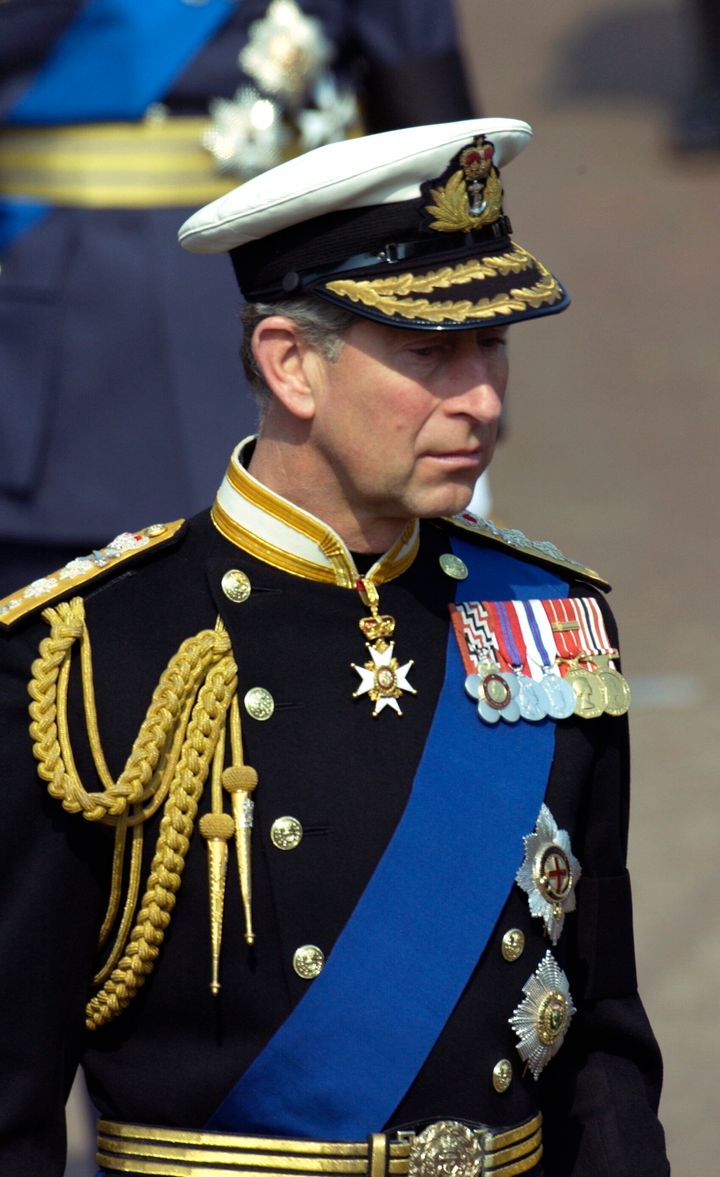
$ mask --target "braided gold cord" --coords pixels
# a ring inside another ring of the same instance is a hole
[[[159,835],[145,892],[135,925],[130,935],[125,953],[109,979],[86,1007],[86,1024],[89,1029],[96,1029],[122,1012],[152,970],[170,920],[181,878],[199,801],[218,739],[224,727],[228,710],[237,687],[237,667],[229,655],[209,670],[206,681],[200,690],[161,822]]]
[[[144,823],[164,804],[181,750],[194,700],[192,695],[187,701],[176,729],[169,754],[164,752],[153,780],[160,783],[151,785],[149,805],[135,806],[115,821],[115,841],[110,898],[98,941],[100,949],[104,946],[116,921],[122,898],[123,868],[127,838],[127,830],[131,830],[131,850],[123,912],[113,945],[99,971],[93,979],[93,985],[100,986],[107,980],[124,950],[130,925],[136,909],[141,877]]]
[[[51,635],[40,644],[40,657],[33,662],[31,682],[27,688],[33,701],[29,708],[31,719],[30,732],[34,742],[33,753],[39,762],[38,771],[40,776],[48,782],[50,795],[62,800],[72,786],[59,762],[60,754],[56,722],[58,685],[64,666],[69,663],[71,649],[74,643],[81,638],[84,626],[84,611],[81,599],[75,599],[60,606],[54,611],[48,610],[42,616],[52,624]]]
[[[164,804],[174,775],[184,742],[190,717],[195,701],[195,688],[187,699],[177,722],[169,750],[166,742],[158,765],[150,786],[146,789],[143,799],[144,804],[136,809],[128,820],[130,826],[145,823]]]
[[[227,714],[237,687],[237,673],[227,632],[219,618],[214,630],[204,630],[184,642],[162,673],[126,764],[116,781],[112,780],[101,745],[93,684],[92,651],[81,597],[43,611],[51,630],[33,664],[30,685],[30,729],[39,775],[67,811],[115,827],[116,839],[110,897],[101,932],[101,944],[107,942],[123,901],[123,866],[129,830],[133,833],[123,910],[113,944],[94,982],[101,987],[89,1003],[86,1012],[87,1026],[94,1030],[123,1011],[154,966],[175,902],[199,802],[218,740],[223,735]],[[73,647],[78,643],[86,730],[95,768],[104,790],[88,793],[83,784],[74,759],[69,729],[68,690]],[[143,825],[161,805],[165,806],[145,891],[136,917],[140,889]]]
[[[229,638],[224,631],[205,630],[185,641],[164,670],[126,764],[116,782],[108,780],[104,791],[88,793],[83,786],[73,760],[67,721],[67,689],[73,643],[87,641],[83,601],[77,598],[44,611],[43,616],[51,626],[51,633],[41,644],[38,658],[34,661],[29,691],[32,701],[30,707],[30,731],[39,774],[48,784],[49,794],[59,800],[68,812],[80,812],[88,821],[99,821],[112,825],[127,815],[130,808],[145,803],[155,793],[153,777],[169,741],[174,741],[167,763],[173,768],[182,737],[178,731],[178,718],[189,713],[188,705],[213,664],[230,651]],[[105,761],[100,747],[89,654],[83,658],[83,689],[88,732],[95,763],[103,778]]]

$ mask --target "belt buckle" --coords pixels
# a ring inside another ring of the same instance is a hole
[[[459,1121],[445,1120],[431,1124],[418,1134],[410,1133],[398,1134],[409,1141],[410,1147],[408,1177],[481,1177],[485,1170],[484,1131],[470,1128]]]

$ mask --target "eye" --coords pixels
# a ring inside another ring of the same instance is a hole
[[[480,349],[489,351],[502,350],[507,346],[507,335],[506,331],[491,331],[484,329],[477,333],[477,344]]]
[[[408,349],[412,355],[423,359],[430,358],[437,358],[445,354],[448,349],[448,341],[439,338],[415,343]]]

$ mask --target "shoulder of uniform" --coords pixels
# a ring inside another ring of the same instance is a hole
[[[89,588],[94,587],[100,578],[106,579],[138,557],[150,551],[165,548],[178,541],[185,528],[185,520],[181,519],[170,523],[154,524],[139,531],[122,533],[103,548],[73,559],[63,567],[0,599],[0,630],[11,628],[14,624],[71,593],[83,595]]]
[[[580,579],[588,581],[605,591],[609,591],[610,585],[599,573],[579,562],[565,556],[556,545],[546,540],[531,540],[522,531],[498,527],[491,521],[466,512],[443,520],[452,530],[458,530],[497,546],[509,549],[514,553],[543,564],[566,569]]]

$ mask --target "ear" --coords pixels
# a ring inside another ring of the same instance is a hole
[[[314,367],[313,361],[314,351],[307,343],[293,320],[279,315],[265,318],[256,326],[252,338],[252,347],[257,363],[270,390],[277,399],[295,418],[309,421],[314,415],[315,406],[312,381],[309,377]]]

